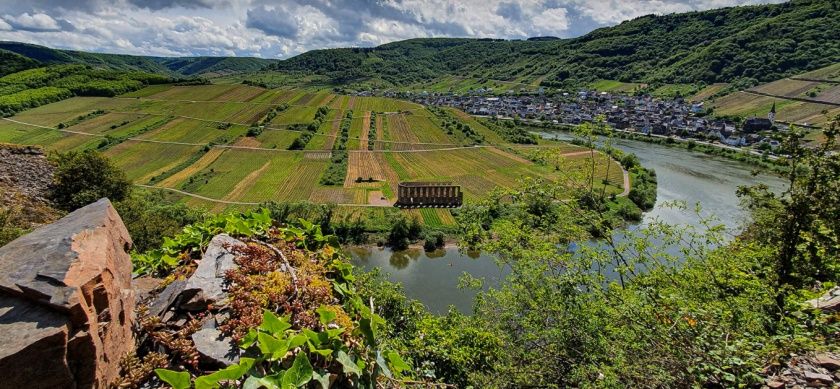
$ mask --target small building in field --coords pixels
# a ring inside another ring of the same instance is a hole
[[[455,185],[449,182],[401,182],[398,186],[396,207],[403,208],[449,208],[460,207],[463,203],[463,194],[459,185]]]

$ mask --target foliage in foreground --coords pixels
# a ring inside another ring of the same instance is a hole
[[[227,304],[230,314],[219,330],[238,341],[245,354],[238,364],[205,375],[199,368],[193,348],[187,339],[198,326],[188,324],[175,335],[184,341],[179,343],[164,332],[159,318],[144,318],[142,325],[152,343],[151,349],[163,347],[171,352],[173,365],[181,364],[188,369],[182,371],[156,369],[157,376],[175,388],[214,388],[236,382],[246,387],[294,388],[317,382],[322,387],[379,387],[413,376],[413,369],[394,351],[383,346],[381,332],[385,322],[376,312],[374,299],[364,300],[357,291],[352,267],[337,250],[337,239],[321,234],[319,226],[303,221],[297,226],[273,227],[267,209],[241,214],[228,214],[188,227],[173,239],[168,239],[160,252],[133,258],[138,269],[170,269],[178,266],[188,269],[193,261],[193,254],[200,252],[214,235],[225,232],[244,240],[248,246],[235,249],[237,267],[225,274],[231,296]]]
[[[784,363],[792,354],[837,347],[840,316],[811,309],[802,302],[821,293],[840,279],[838,207],[840,187],[840,157],[829,151],[837,126],[827,132],[829,148],[806,151],[789,143],[790,186],[782,196],[773,195],[764,187],[741,189],[755,221],[746,233],[730,241],[724,228],[705,217],[700,228],[668,225],[654,219],[635,231],[625,231],[620,241],[610,229],[605,210],[578,202],[541,202],[561,189],[545,183],[534,183],[517,190],[505,192],[463,212],[460,220],[466,244],[494,253],[509,271],[500,287],[478,294],[473,325],[498,337],[504,350],[485,372],[471,376],[470,384],[483,387],[543,386],[548,387],[733,387],[761,385],[763,368]],[[574,245],[591,235],[592,231],[603,230],[599,244]],[[576,198],[591,196],[591,187],[576,188]]]

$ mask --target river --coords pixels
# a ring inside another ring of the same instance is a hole
[[[703,208],[701,215],[713,215],[730,230],[737,231],[746,219],[735,192],[738,186],[764,183],[777,192],[783,190],[784,182],[781,178],[767,174],[751,175],[752,168],[747,164],[717,156],[712,156],[679,148],[630,140],[615,140],[615,147],[637,155],[642,165],[656,171],[658,182],[656,206],[644,216],[640,226],[657,218],[671,224],[698,225],[699,217],[693,211],[693,205],[699,203]],[[396,252],[386,248],[354,248],[349,250],[354,264],[367,269],[380,268],[392,281],[402,283],[408,296],[420,300],[434,313],[445,313],[450,305],[465,313],[470,313],[475,290],[458,289],[459,278],[465,272],[485,280],[485,285],[496,285],[503,275],[492,256],[478,253],[461,253],[453,247],[428,254],[419,249]],[[689,206],[690,211],[683,211],[664,205],[675,200],[685,201]],[[571,140],[571,134],[558,132],[542,135],[563,140]]]

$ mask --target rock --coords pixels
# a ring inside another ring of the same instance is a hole
[[[132,280],[132,288],[135,292],[137,304],[138,303],[148,300],[151,297],[153,292],[160,286],[162,280],[157,278],[151,277],[139,277]]]
[[[186,280],[176,280],[169,284],[165,289],[152,299],[149,305],[149,315],[159,316],[170,308],[181,294],[186,284]]]
[[[815,383],[830,384],[834,382],[831,376],[824,374],[809,371],[805,371],[804,374],[805,379],[811,384]]]
[[[783,381],[775,380],[768,380],[766,383],[767,387],[771,389],[780,389],[785,387],[785,383]]]
[[[230,246],[244,246],[244,243],[225,234],[221,234],[214,237],[209,244],[194,274],[188,279],[182,295],[186,301],[181,304],[181,309],[192,310],[205,310],[209,305],[224,301],[227,296],[224,287],[224,275],[226,271],[235,267],[234,260],[235,256],[230,250]]]
[[[128,253],[132,242],[121,219],[107,199],[102,200],[75,211],[54,223],[40,228],[11,242],[0,249],[0,356],[0,375],[3,387],[54,387],[79,388],[106,387],[118,377],[120,359],[135,348],[131,324],[134,319],[135,296],[131,286],[132,265]]]
[[[840,369],[840,360],[828,354],[817,354],[814,359],[815,363],[822,367],[831,371],[835,371]]]
[[[197,350],[201,356],[203,364],[221,368],[238,363],[241,351],[235,342],[229,337],[225,337],[216,327],[215,320],[211,319],[208,325],[203,328],[192,335],[192,339],[194,342]]]
[[[822,296],[816,299],[808,300],[806,303],[810,305],[811,307],[823,310],[824,311],[834,312],[840,310],[840,286],[836,286],[827,292]]]

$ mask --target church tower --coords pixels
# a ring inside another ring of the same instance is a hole
[[[771,123],[771,125],[775,123],[776,108],[775,101],[774,101],[770,111],[768,114],[768,118]]]

